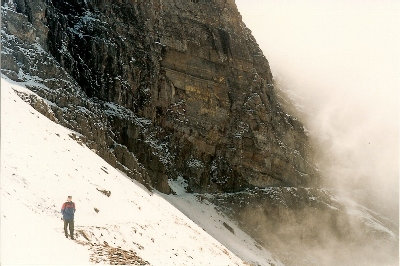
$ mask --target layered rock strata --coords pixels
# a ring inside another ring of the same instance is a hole
[[[42,97],[52,103],[51,108],[57,121],[81,133],[101,155],[127,171],[136,171],[139,166],[149,185],[168,193],[167,179],[182,176],[189,181],[191,191],[238,191],[248,188],[286,185],[303,186],[315,183],[318,175],[310,160],[308,141],[302,125],[297,119],[285,113],[277,99],[269,66],[254,38],[243,23],[234,1],[214,0],[185,1],[181,0],[125,1],[65,1],[15,0],[2,2],[2,73],[17,81],[40,81],[47,88],[31,87]]]

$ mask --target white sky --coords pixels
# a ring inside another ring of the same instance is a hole
[[[384,90],[398,91],[399,84],[400,54],[400,36],[398,28],[400,27],[400,1],[344,1],[340,0],[330,1],[292,1],[260,0],[235,0],[246,24],[250,28],[271,64],[273,72],[293,76],[300,81],[313,83],[320,82],[326,87],[330,79],[346,78],[346,82],[353,82],[359,86],[366,87],[370,90],[374,90],[370,84],[386,84]]]
[[[272,71],[281,88],[289,93],[302,108],[305,115],[303,119],[312,136],[321,146],[324,153],[322,165],[331,177],[346,185],[350,182],[358,186],[376,187],[375,196],[398,205],[399,141],[400,44],[400,1],[373,0],[307,0],[235,0],[245,23],[252,32],[270,63]]]

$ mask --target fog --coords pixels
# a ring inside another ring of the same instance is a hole
[[[354,0],[314,1],[235,0],[245,23],[251,30],[269,62],[277,85],[277,89],[283,91],[296,107],[297,116],[301,118],[309,132],[312,141],[316,147],[318,168],[322,171],[326,185],[339,187],[341,193],[346,193],[390,217],[394,222],[398,223],[399,127],[400,55],[400,15],[400,1],[360,1]]]
[[[394,227],[398,229],[399,213],[399,114],[400,78],[400,1],[380,0],[369,1],[353,0],[301,0],[235,0],[246,25],[252,32],[268,60],[274,76],[277,93],[294,108],[286,108],[302,120],[309,134],[311,142],[315,149],[315,161],[322,174],[323,186],[331,189],[334,193],[347,196],[389,218]],[[275,217],[263,216],[249,219],[245,222],[265,228],[260,234],[269,249],[278,252],[287,252],[280,257],[285,263],[299,265],[310,265],[313,258],[316,265],[398,265],[398,240],[381,242],[367,236],[354,218],[343,216],[339,219],[331,214],[304,210],[294,211],[301,222],[290,222],[286,216],[277,223],[271,222]],[[299,231],[314,235],[308,238],[299,237],[300,233],[293,233],[293,226],[299,226]],[[336,230],[329,227],[333,218]]]

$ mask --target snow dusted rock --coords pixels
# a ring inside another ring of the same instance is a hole
[[[34,13],[26,15],[16,11],[26,10],[24,2],[4,3],[2,10],[3,21],[2,26],[2,72],[9,77],[25,85],[38,95],[27,95],[21,92],[18,94],[48,118],[80,133],[79,138],[111,164],[147,186],[155,188],[165,193],[170,192],[167,182],[167,177],[161,164],[156,163],[159,159],[154,156],[154,146],[158,147],[158,142],[148,135],[137,141],[144,150],[147,156],[143,160],[153,160],[152,168],[147,169],[138,161],[136,156],[128,148],[113,131],[117,126],[124,127],[138,127],[143,134],[149,133],[147,128],[151,126],[148,120],[138,118],[129,110],[116,105],[87,97],[85,93],[70,74],[66,72],[49,52],[44,49],[47,45],[42,41],[47,39],[47,32],[39,29],[47,27],[43,21],[46,9],[44,4],[40,2],[32,4],[32,8],[27,9]],[[30,28],[31,35],[18,33]],[[37,23],[40,26],[34,27]],[[32,34],[36,38],[31,38]]]
[[[361,265],[395,265],[398,257],[398,229],[396,225],[383,216],[346,198],[326,189],[286,187],[271,187],[260,189],[256,188],[234,193],[207,194],[206,198],[217,206],[220,211],[239,223],[240,227],[279,258],[285,265],[346,265],[350,264]]]
[[[25,81],[34,80],[44,85],[43,89],[31,87],[38,95],[51,102],[51,109],[60,123],[79,132],[101,156],[135,178],[165,193],[171,192],[166,180],[180,175],[189,181],[191,191],[239,191],[245,188],[279,185],[303,185],[315,183],[318,175],[312,164],[307,138],[301,123],[284,112],[275,94],[272,77],[268,64],[251,33],[245,26],[233,1],[114,1],[2,1],[2,35],[4,39],[2,73],[15,80]]]

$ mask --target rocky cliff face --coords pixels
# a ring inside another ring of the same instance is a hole
[[[40,0],[2,0],[1,51],[1,72],[9,78],[22,83],[37,94],[18,94],[50,119],[76,132],[70,136],[90,148],[112,165],[151,189],[172,193],[167,179],[185,180],[189,192],[209,192],[198,196],[215,203],[221,211],[235,220],[248,233],[290,265],[313,265],[316,260],[326,257],[325,253],[306,255],[322,243],[328,251],[333,247],[323,241],[328,237],[335,240],[334,247],[345,249],[343,264],[348,263],[347,246],[358,247],[375,240],[372,250],[380,249],[382,262],[388,251],[398,254],[398,240],[396,230],[377,214],[359,206],[349,209],[324,190],[304,188],[318,184],[319,176],[312,163],[308,140],[301,123],[284,111],[276,96],[271,73],[268,63],[250,32],[243,23],[233,0],[84,0],[62,1]],[[359,257],[372,252],[363,250]]]
[[[36,88],[39,95],[55,104],[54,108],[58,120],[82,134],[103,157],[113,161],[126,171],[136,172],[139,164],[148,184],[164,192],[169,191],[166,180],[180,175],[189,181],[189,187],[194,191],[238,191],[245,188],[284,185],[304,186],[316,182],[317,174],[309,160],[307,137],[300,122],[283,111],[275,95],[272,76],[267,62],[251,33],[242,22],[234,1],[216,0],[132,1],[64,1],[17,0],[2,2],[3,21],[2,30],[3,46],[2,72],[11,78],[24,81],[33,76],[45,81],[48,90]],[[67,117],[66,105],[84,107],[93,113],[90,117],[75,120],[76,110]],[[112,104],[125,111],[124,115],[109,110]],[[101,120],[93,124],[94,116]],[[93,111],[87,105],[96,106]]]

